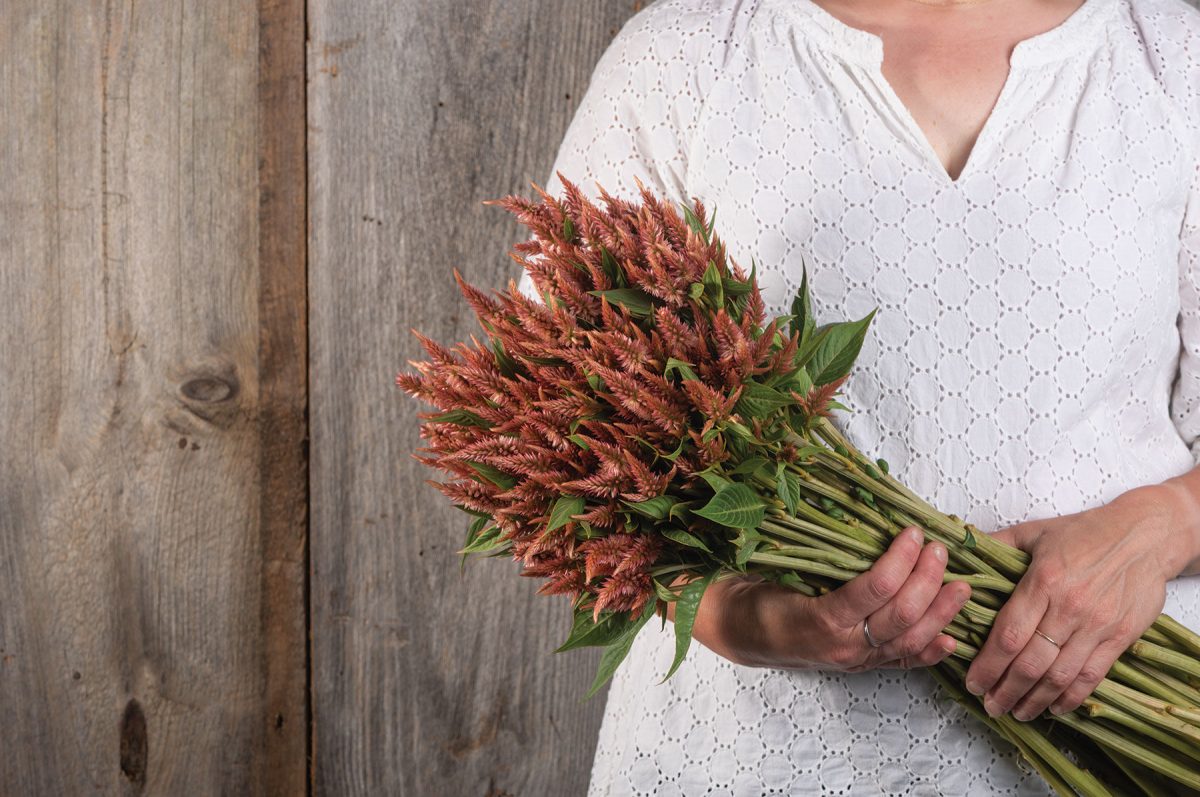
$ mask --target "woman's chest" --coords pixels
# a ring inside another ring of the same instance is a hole
[[[741,65],[716,82],[698,121],[689,163],[688,190],[716,209],[734,258],[747,264],[754,257],[769,308],[783,313],[808,267],[817,311],[836,319],[880,308],[875,335],[910,362],[931,368],[950,359],[968,359],[975,371],[997,380],[1006,361],[1020,357],[1030,367],[1096,378],[1113,378],[1114,369],[1165,349],[1177,314],[1179,235],[1186,196],[1187,165],[1168,108],[1122,72],[1105,73],[1105,63],[1031,71],[1013,80],[971,153],[969,168],[953,182],[903,107],[868,69],[793,53]]]

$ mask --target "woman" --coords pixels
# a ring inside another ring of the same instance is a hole
[[[1163,608],[1191,627],[1200,627],[1200,426],[1200,12],[1178,0],[658,0],[628,21],[600,61],[553,166],[586,190],[595,185],[635,198],[634,177],[680,203],[696,195],[717,212],[717,229],[740,264],[754,258],[770,311],[784,313],[807,263],[818,320],[879,314],[843,398],[857,412],[838,420],[860,449],[884,457],[916,492],[1031,552],[1033,562],[968,674],[989,712],[1022,718],[1077,708],[1119,654]],[[941,695],[922,667],[950,654],[954,641],[939,631],[969,593],[961,584],[941,586],[945,549],[901,537],[871,571],[825,598],[809,599],[760,583],[729,581],[707,592],[694,635],[703,644],[669,683],[657,685],[671,658],[672,634],[645,631],[613,682],[592,773],[591,794],[1050,794],[1009,746]]]

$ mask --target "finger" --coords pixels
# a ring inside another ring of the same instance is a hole
[[[895,538],[889,547],[869,569],[821,598],[829,618],[843,629],[859,628],[863,620],[888,602],[899,590],[912,571],[919,557],[924,539],[921,531],[914,526],[906,529]]]
[[[921,667],[930,667],[942,661],[953,653],[958,643],[954,638],[944,634],[939,634],[922,650],[914,656],[908,656],[901,659],[889,661],[878,665],[879,668],[896,669],[911,669]]]
[[[1035,634],[1021,653],[1016,656],[995,686],[985,694],[984,707],[989,715],[995,717],[1009,712],[1043,677],[1060,654],[1060,648],[1043,637]]]
[[[971,590],[967,584],[960,582],[950,582],[941,587],[927,610],[917,622],[900,636],[884,644],[879,650],[881,660],[902,660],[916,656],[938,638],[942,631],[951,621],[969,598]]]
[[[1108,672],[1127,646],[1118,642],[1109,641],[1097,647],[1082,667],[1075,681],[1066,689],[1062,695],[1051,704],[1050,710],[1052,714],[1062,714],[1077,709],[1106,676]]]
[[[1094,636],[1076,632],[1066,644],[1042,677],[1029,693],[1014,706],[1013,717],[1021,721],[1028,721],[1041,715],[1076,681],[1084,665],[1096,649],[1099,640]]]
[[[924,546],[912,571],[896,595],[881,608],[869,617],[869,627],[875,640],[885,642],[897,638],[923,618],[941,589],[947,554],[945,546],[937,542],[931,542]],[[933,633],[940,630],[940,625]]]
[[[992,690],[1016,657],[1024,650],[1048,607],[1048,596],[1042,588],[1033,586],[1034,580],[1030,578],[1032,568],[1017,584],[1010,598],[998,612],[994,624],[978,654],[968,669],[965,686],[974,695],[980,696]]]

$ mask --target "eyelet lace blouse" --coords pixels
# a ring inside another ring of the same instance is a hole
[[[1200,460],[1200,13],[1182,0],[1088,0],[1061,25],[1021,42],[1012,53],[1010,75],[959,179],[951,180],[924,134],[881,74],[881,38],[841,22],[810,0],[656,0],[626,22],[599,62],[552,166],[593,196],[596,181],[616,195],[637,198],[634,178],[679,202],[702,198],[736,262],[755,260],[769,312],[785,313],[807,262],[818,322],[878,313],[842,400],[854,411],[837,422],[862,451],[888,459],[894,473],[934,504],[989,531],[1028,519],[1073,513],[1187,471]],[[651,623],[612,682],[594,762],[589,795],[1044,795],[1052,792],[1008,746],[940,692],[925,672],[890,670],[855,674],[744,668],[696,644],[677,675],[659,686],[673,654],[672,630]],[[1200,629],[1200,577],[1171,582],[1165,611]],[[553,175],[546,190],[562,190]]]

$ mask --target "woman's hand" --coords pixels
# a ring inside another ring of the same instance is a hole
[[[900,534],[870,569],[828,594],[813,599],[785,587],[752,579],[732,579],[712,584],[702,599],[693,630],[693,638],[728,659],[746,666],[803,669],[830,669],[854,672],[879,667],[918,667],[936,664],[954,651],[955,641],[941,632],[970,596],[970,587],[962,582],[943,583],[947,550],[939,543],[923,544],[923,534],[911,527]],[[871,646],[864,631],[865,620],[872,638],[880,647]]]
[[[1029,721],[1049,708],[1055,715],[1076,709],[1100,683],[1121,653],[1149,627],[1164,608],[1166,583],[1184,571],[1194,554],[1189,521],[1182,515],[1195,510],[1190,503],[1180,504],[1180,488],[1166,484],[1134,489],[1106,505],[1059,518],[1021,523],[997,533],[997,537],[1031,554],[1031,565],[1000,612],[981,651],[968,670],[966,686],[973,694],[984,696],[984,708],[994,717],[1011,711],[1017,720]]]

